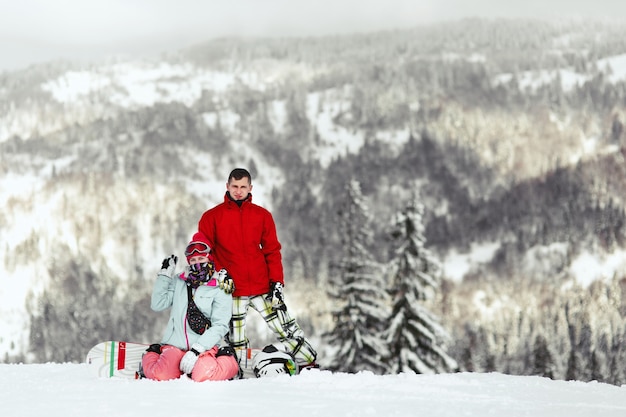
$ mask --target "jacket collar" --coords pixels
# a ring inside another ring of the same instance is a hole
[[[201,282],[200,286],[218,286],[217,280],[214,278],[212,278],[205,282]],[[188,281],[188,277],[186,273],[184,272],[183,272],[177,276],[184,281]]]
[[[252,201],[252,195],[250,192],[246,198],[246,199],[240,201],[234,200],[228,191],[226,191],[224,198],[225,203],[231,204],[235,204],[240,207],[245,203],[251,203]]]

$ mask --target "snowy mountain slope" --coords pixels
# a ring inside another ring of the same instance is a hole
[[[587,73],[579,72],[572,68],[559,68],[554,70],[534,71],[527,71],[517,74],[513,74],[509,73],[496,76],[494,81],[496,84],[501,83],[509,83],[514,76],[518,77],[518,84],[521,91],[528,89],[536,90],[540,86],[552,83],[556,81],[559,82],[564,91],[571,91],[574,87],[583,85],[584,83],[592,80],[593,76]],[[613,83],[621,82],[626,80],[626,53],[599,59],[591,65],[596,65],[598,69],[604,71],[609,74],[608,78],[608,82]]]
[[[133,61],[102,65],[84,69],[72,69],[32,87],[43,97],[48,97],[53,103],[46,105],[30,102],[28,107],[22,108],[11,105],[6,113],[0,117],[0,142],[16,135],[26,139],[34,133],[42,135],[57,131],[75,123],[88,124],[100,118],[114,117],[117,112],[149,107],[159,103],[179,102],[189,107],[194,106],[207,91],[217,107],[224,107],[226,95],[241,87],[264,93],[281,84],[286,77],[294,77],[301,80],[312,80],[326,71],[324,65],[265,59],[243,66],[231,61],[213,63],[213,67],[197,65],[189,61],[165,62]],[[364,140],[364,131],[348,129],[335,122],[338,116],[348,117],[352,85],[346,84],[339,89],[312,91],[307,94],[307,116],[319,131],[320,142],[307,144],[313,158],[319,158],[323,166],[335,155],[358,151]],[[590,80],[593,75],[568,67],[494,75],[493,85],[508,83],[514,75],[519,78],[518,87],[521,92],[550,84],[558,79],[565,92]],[[587,67],[595,67],[608,73],[606,82],[617,83],[626,80],[626,54],[617,54],[586,63]],[[583,154],[606,151],[602,148],[596,150],[589,144],[598,140],[594,136],[581,138],[582,142],[572,145]],[[407,132],[405,128],[378,137],[382,140],[405,142]],[[279,131],[284,127],[284,111],[279,110],[285,103],[277,100],[275,108],[277,115],[273,127]],[[466,116],[459,119],[453,111],[445,110],[454,124],[471,123],[472,119]],[[225,126],[235,130],[238,114],[230,114],[231,123],[226,122]],[[560,121],[556,115],[550,115],[566,129],[572,121]],[[418,100],[410,105],[416,113],[422,104]],[[510,154],[516,149],[510,146],[498,152]],[[207,114],[207,123],[212,124],[215,115]],[[465,59],[470,63],[474,54],[470,51]],[[233,109],[219,108],[219,112],[226,114]],[[564,52],[558,54],[566,54],[570,45],[562,45]],[[434,129],[450,130],[434,125]],[[411,59],[424,58],[419,54]],[[467,129],[480,128],[469,125]]]
[[[488,415],[503,417],[620,417],[626,414],[626,386],[616,387],[607,384],[557,381],[531,376],[509,376],[496,373],[485,374],[471,373],[424,375],[407,374],[378,376],[369,373],[345,374],[314,370],[295,377],[284,376],[273,378],[231,381],[195,383],[185,378],[166,382],[143,380],[97,379],[89,374],[85,364],[41,364],[37,365],[0,365],[0,401],[6,415],[25,417],[56,416],[149,416],[154,417],[223,415],[240,414],[261,417],[294,412],[301,416],[377,416],[482,417]]]
[[[619,138],[607,138],[612,114],[560,111],[533,96],[529,109],[476,100],[483,88],[496,95],[491,76],[494,55],[465,45],[467,52],[410,53],[411,42],[381,51],[374,35],[363,50],[349,49],[343,71],[324,73],[334,62],[313,66],[305,46],[298,46],[294,59],[279,49],[281,59],[253,59],[256,50],[240,62],[224,59],[214,66],[194,64],[181,58],[168,62],[125,62],[57,72],[14,94],[13,86],[24,80],[8,76],[0,92],[0,129],[2,156],[0,163],[0,241],[0,276],[9,283],[0,289],[0,354],[14,356],[28,345],[28,313],[21,297],[41,293],[50,279],[59,280],[49,256],[58,247],[68,257],[90,266],[96,276],[149,279],[155,268],[154,257],[181,249],[201,212],[222,199],[226,173],[234,166],[248,166],[260,175],[255,179],[254,200],[280,212],[280,218],[296,230],[281,229],[298,278],[313,276],[331,263],[319,255],[328,243],[326,229],[332,229],[332,207],[322,214],[321,205],[332,205],[340,194],[328,185],[356,172],[368,186],[377,224],[383,225],[411,187],[422,189],[428,212],[445,219],[455,207],[470,208],[463,224],[452,227],[459,230],[481,217],[483,232],[462,236],[470,242],[440,242],[445,275],[459,285],[469,278],[503,279],[513,275],[505,271],[496,276],[484,266],[498,265],[520,234],[498,229],[509,212],[484,210],[485,201],[516,182],[528,188],[527,201],[536,202],[551,189],[536,186],[558,164],[566,169],[608,153],[619,160]],[[621,248],[582,247],[570,258],[574,246],[548,236],[546,242],[536,242],[513,262],[520,279],[554,280],[570,274],[585,286],[598,278],[610,278],[625,265]],[[620,189],[608,174],[622,171],[606,169],[584,181],[596,187],[584,192],[606,204],[612,193],[623,207]],[[473,300],[474,308],[491,315],[507,297],[486,289],[458,300]],[[554,70],[540,69],[522,76],[521,94],[532,80],[534,90],[552,86]],[[419,146],[412,159],[399,164],[410,138],[419,143],[422,130],[431,134],[434,151]],[[289,294],[294,309],[320,316],[326,310],[300,294]],[[436,83],[458,79],[471,100],[465,102],[457,96],[458,85],[441,95]],[[531,207],[518,230],[535,232],[543,226]],[[586,64],[599,67],[608,60],[618,63],[622,54],[591,56]],[[564,60],[553,68],[589,75]],[[461,83],[467,72],[486,84]],[[548,214],[561,218],[560,205],[544,200],[555,207]],[[614,71],[606,82],[621,82],[620,71]],[[561,77],[565,87],[574,88],[573,78]],[[422,66],[422,59],[430,60],[432,67]],[[321,293],[324,285],[310,285]],[[308,217],[298,218],[309,209]]]

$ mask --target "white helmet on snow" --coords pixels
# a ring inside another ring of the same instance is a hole
[[[257,378],[261,377],[276,376],[283,374],[294,375],[298,373],[298,366],[294,359],[289,353],[285,351],[283,346],[275,344],[271,344],[266,346],[253,357],[253,369],[254,373]]]

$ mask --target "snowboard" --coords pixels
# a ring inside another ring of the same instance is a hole
[[[122,341],[107,341],[99,343],[90,349],[87,354],[85,362],[87,363],[89,371],[98,377],[118,377],[132,379],[139,379],[138,373],[139,367],[142,357],[149,345],[150,344],[137,343]]]
[[[253,364],[252,359],[256,353],[260,352],[262,350],[258,348],[237,348],[235,349],[243,375],[241,379],[256,378],[253,369]]]
[[[89,371],[97,377],[117,377],[129,379],[139,379],[138,370],[142,357],[149,345],[149,344],[120,341],[107,341],[99,343],[90,349],[86,357],[85,361],[88,366]],[[246,348],[242,349],[235,349],[240,362],[240,366],[243,372],[243,378],[255,378],[252,363],[252,359],[256,353],[262,350],[257,348]]]

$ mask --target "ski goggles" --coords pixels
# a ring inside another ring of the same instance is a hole
[[[206,243],[202,242],[191,242],[187,247],[185,251],[185,256],[189,258],[195,254],[202,255],[208,255],[210,251],[210,248]]]

